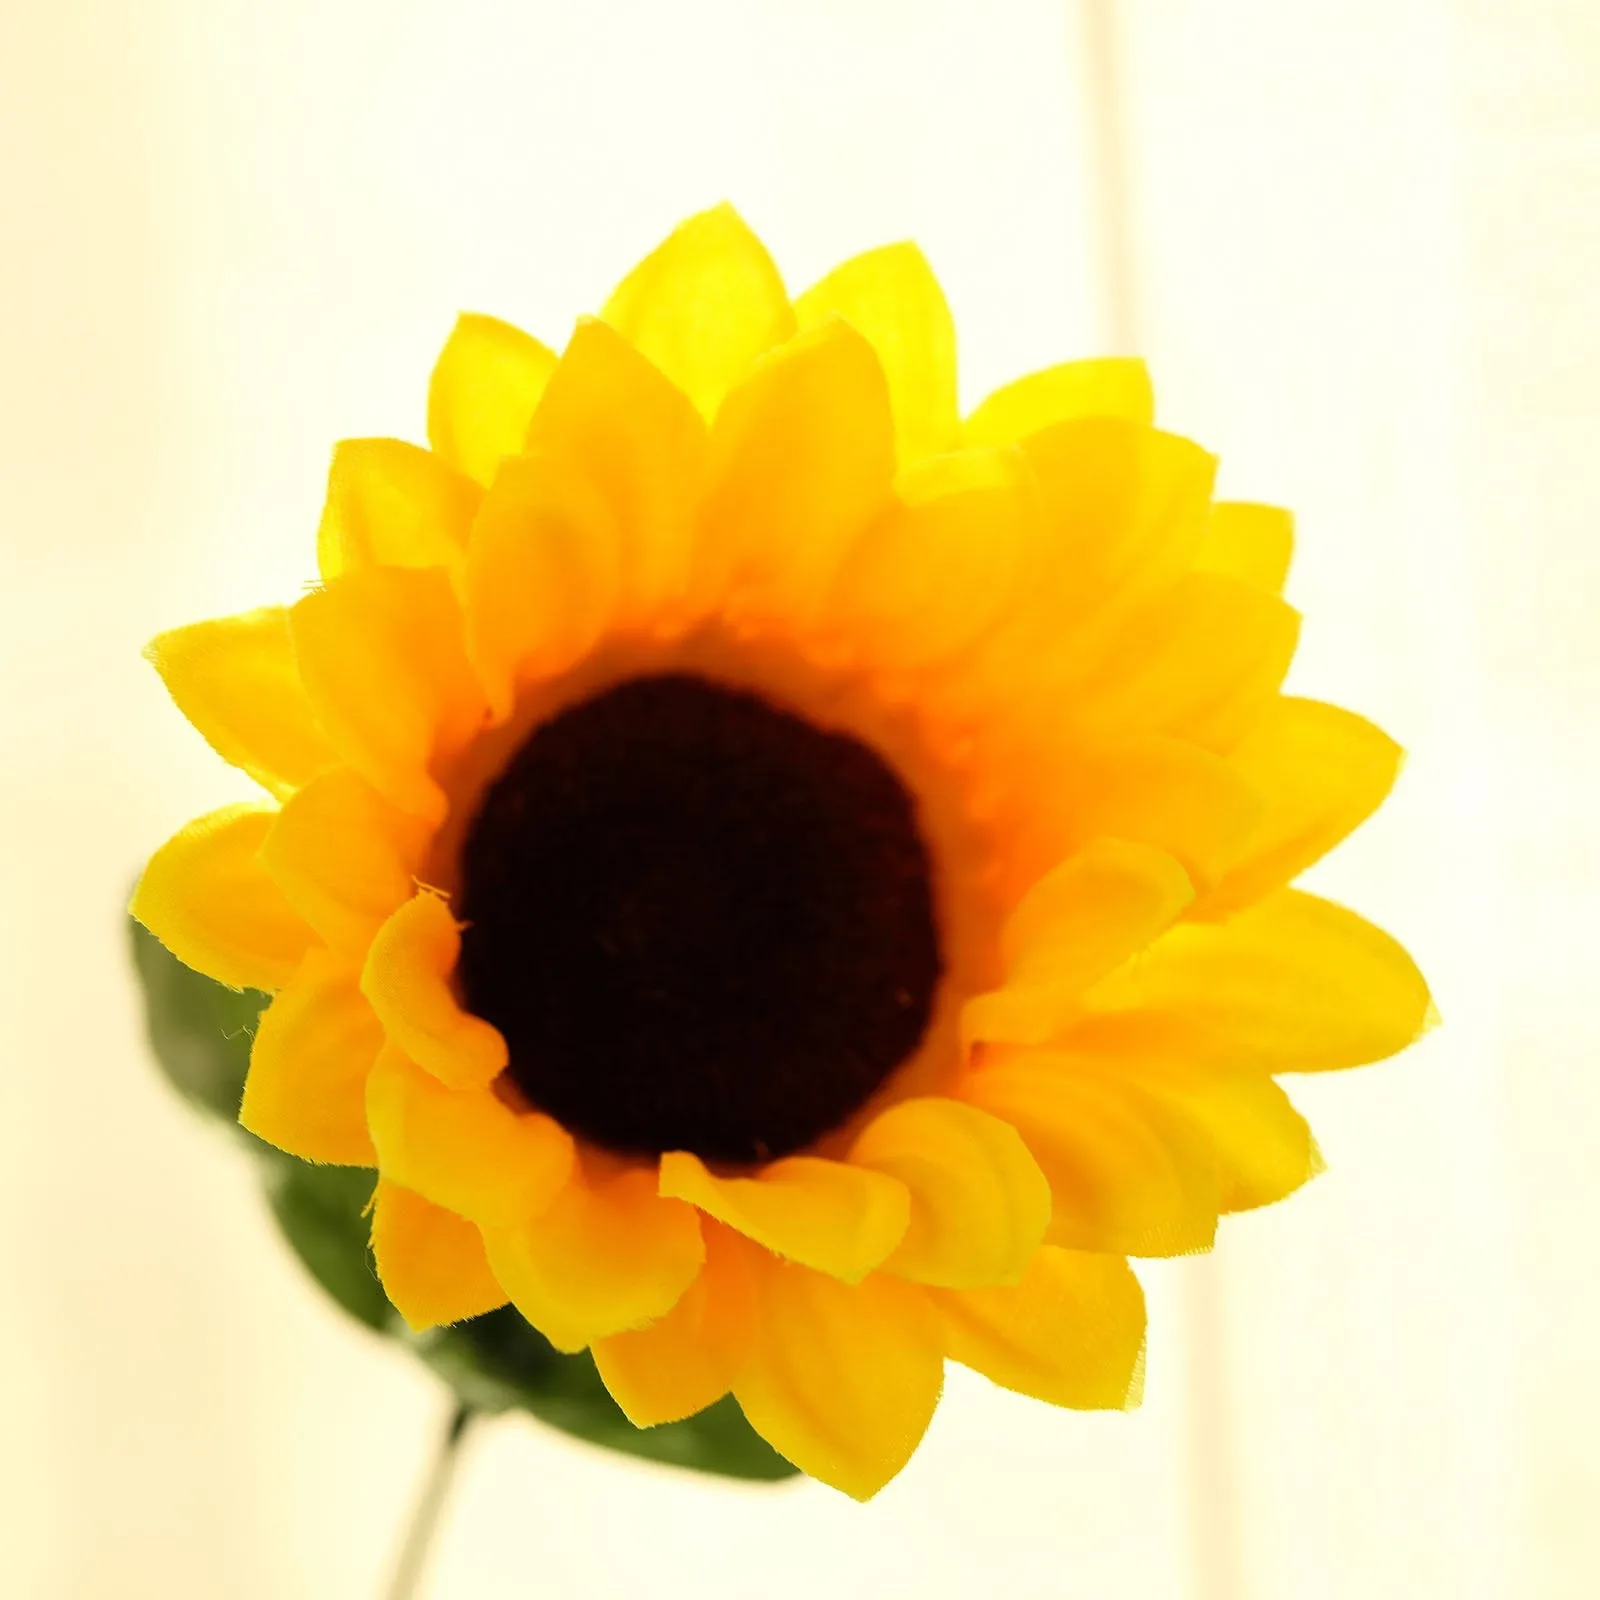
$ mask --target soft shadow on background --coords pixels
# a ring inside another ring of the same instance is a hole
[[[433,1576],[438,1597],[1020,1595],[1206,1600],[1588,1597],[1600,1575],[1600,1369],[1593,1363],[1600,1031],[1594,1008],[1600,679],[1600,14],[1585,0],[1358,0],[1317,8],[1246,0],[535,0],[456,3],[14,0],[0,10],[0,840],[0,1251],[9,1291],[0,1325],[0,1593],[29,1597],[357,1597],[375,1592],[445,1399],[424,1372],[338,1317],[276,1238],[243,1159],[175,1102],[144,1059],[120,906],[140,860],[184,819],[243,792],[170,709],[138,649],[159,628],[294,595],[307,578],[329,446],[340,435],[420,435],[425,374],[457,308],[492,310],[556,341],[678,217],[725,196],[745,210],[797,289],[858,248],[914,235],[943,275],[961,329],[966,397],[1044,361],[1134,345],[1153,362],[1162,422],[1223,454],[1222,493],[1294,506],[1302,539],[1289,596],[1308,616],[1292,687],[1360,707],[1413,752],[1394,802],[1313,879],[1401,935],[1431,976],[1448,1024],[1398,1063],[1291,1087],[1316,1127],[1331,1171],[1283,1207],[1226,1222],[1213,1258],[1143,1267],[1152,1313],[1148,1402],[1132,1417],[1055,1414],[958,1371],[923,1452],[867,1509],[811,1484],[748,1490],[640,1467],[512,1419],[484,1427],[470,1453]]]

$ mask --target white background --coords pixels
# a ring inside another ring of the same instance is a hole
[[[1332,1170],[1282,1208],[1229,1222],[1212,1259],[1152,1265],[1149,1400],[1132,1418],[1055,1414],[959,1373],[913,1466],[866,1509],[814,1485],[745,1490],[603,1457],[518,1419],[485,1426],[472,1444],[433,1575],[436,1597],[992,1595],[1177,1600],[1589,1597],[1600,1585],[1600,1367],[1596,1361],[1600,1026],[1595,1013],[1600,793],[1600,10],[1581,0],[461,0],[0,0],[0,1272],[0,1593],[53,1600],[375,1596],[445,1400],[428,1377],[331,1310],[278,1241],[238,1154],[170,1098],[144,1056],[122,942],[121,901],[142,857],[183,819],[241,792],[169,708],[137,649],[158,628],[294,594],[307,576],[328,446],[340,435],[419,432],[427,365],[458,307],[495,311],[556,340],[676,218],[724,196],[742,206],[798,290],[843,254],[910,234],[941,270],[962,330],[966,398],[1034,364],[1131,345],[1152,358],[1165,422],[1223,453],[1225,492],[1294,505],[1302,544],[1290,594],[1308,616],[1295,685],[1373,714],[1413,752],[1395,801],[1315,879],[1405,938],[1433,978],[1447,1025],[1399,1063],[1297,1087]]]

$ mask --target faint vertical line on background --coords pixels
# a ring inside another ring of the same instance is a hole
[[[1188,1494],[1196,1600],[1243,1600],[1246,1594],[1240,1500],[1229,1415],[1226,1339],[1220,1265],[1215,1254],[1174,1264],[1182,1273],[1182,1300],[1186,1337]]]
[[[1228,1406],[1226,1335],[1218,1262],[1214,1256],[1169,1265],[1179,1272],[1185,1325],[1187,1485],[1194,1600],[1242,1600],[1246,1594],[1239,1495]],[[1118,0],[1078,0],[1087,87],[1102,332],[1113,353],[1140,354],[1143,340],[1133,202],[1135,177],[1131,155],[1131,110]]]
[[[1120,57],[1117,0],[1078,0],[1082,15],[1082,31],[1088,99],[1095,237],[1098,243],[1098,269],[1102,331],[1116,353],[1135,354],[1138,337],[1137,276],[1135,268],[1131,197],[1132,176],[1128,153],[1128,113]]]

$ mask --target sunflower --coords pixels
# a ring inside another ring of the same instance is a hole
[[[1127,1258],[1206,1250],[1221,1214],[1280,1200],[1320,1170],[1316,1145],[1274,1075],[1373,1062],[1412,1041],[1430,1013],[1426,986],[1404,950],[1361,918],[1287,883],[1377,807],[1397,772],[1397,746],[1357,715],[1280,692],[1298,621],[1280,595],[1292,537],[1285,512],[1212,500],[1213,457],[1154,426],[1143,365],[1104,359],[1042,369],[959,414],[952,319],[923,255],[903,244],[857,256],[793,301],[763,245],[726,206],[683,223],[555,353],[498,319],[462,316],[431,375],[426,449],[387,438],[337,447],[316,546],[321,580],[296,602],[165,632],[148,651],[183,714],[270,797],[199,818],[153,855],[132,911],[178,958],[225,985],[268,989],[240,1117],[252,1132],[306,1161],[373,1167],[372,1256],[389,1299],[417,1329],[513,1306],[560,1351],[589,1349],[616,1402],[639,1427],[690,1416],[731,1391],[757,1431],[804,1472],[865,1499],[903,1467],[933,1416],[947,1359],[1062,1407],[1122,1408],[1140,1391],[1145,1307]]]

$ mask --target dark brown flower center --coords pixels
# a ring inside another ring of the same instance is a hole
[[[758,697],[683,674],[630,680],[537,726],[487,792],[462,848],[463,999],[507,1038],[511,1076],[529,1100],[590,1141],[624,1152],[688,1149],[707,1158],[746,1163],[792,1153],[843,1122],[917,1046],[927,1025],[942,964],[928,859],[907,790],[879,757],[856,739],[824,731]]]

